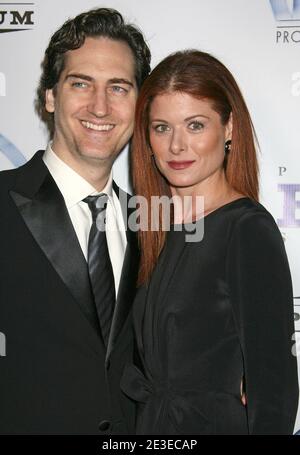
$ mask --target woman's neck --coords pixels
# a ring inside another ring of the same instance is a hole
[[[233,189],[228,183],[223,172],[220,176],[214,176],[192,187],[185,188],[171,187],[171,191],[174,203],[174,209],[175,213],[174,220],[175,223],[182,222],[189,222],[194,221],[208,214],[222,206],[228,203],[245,196]]]

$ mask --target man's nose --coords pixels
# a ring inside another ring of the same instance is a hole
[[[88,107],[88,111],[95,116],[100,118],[109,115],[110,111],[109,95],[107,94],[106,90],[102,89],[99,88],[94,91],[92,95],[91,93],[91,98]]]

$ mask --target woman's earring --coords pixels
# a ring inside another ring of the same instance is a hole
[[[225,154],[227,155],[231,150],[231,140],[227,140],[225,143]]]

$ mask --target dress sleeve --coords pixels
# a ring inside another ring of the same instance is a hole
[[[262,212],[246,213],[237,221],[231,232],[226,263],[229,289],[235,321],[239,335],[244,363],[244,375],[247,403],[249,434],[292,434],[296,417],[298,400],[297,358],[292,354],[292,335],[294,331],[292,283],[285,249],[280,232],[272,216],[267,212]]]

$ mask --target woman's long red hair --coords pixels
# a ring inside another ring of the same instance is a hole
[[[151,196],[171,196],[170,187],[154,165],[149,140],[149,110],[153,99],[158,95],[169,92],[184,92],[196,98],[209,100],[216,112],[218,112],[224,125],[228,122],[231,112],[233,125],[231,149],[227,157],[225,167],[225,175],[230,186],[240,193],[258,201],[258,167],[255,144],[255,134],[250,115],[240,90],[231,73],[224,65],[211,55],[195,50],[187,50],[172,54],[159,63],[143,84],[137,102],[135,118],[135,127],[131,153],[133,183],[135,194],[143,196],[147,199],[150,215],[150,206]],[[166,233],[161,227],[161,218],[159,231],[143,230],[138,232],[141,251],[141,261],[139,275],[139,284],[143,284],[148,281],[160,254],[165,242]]]

